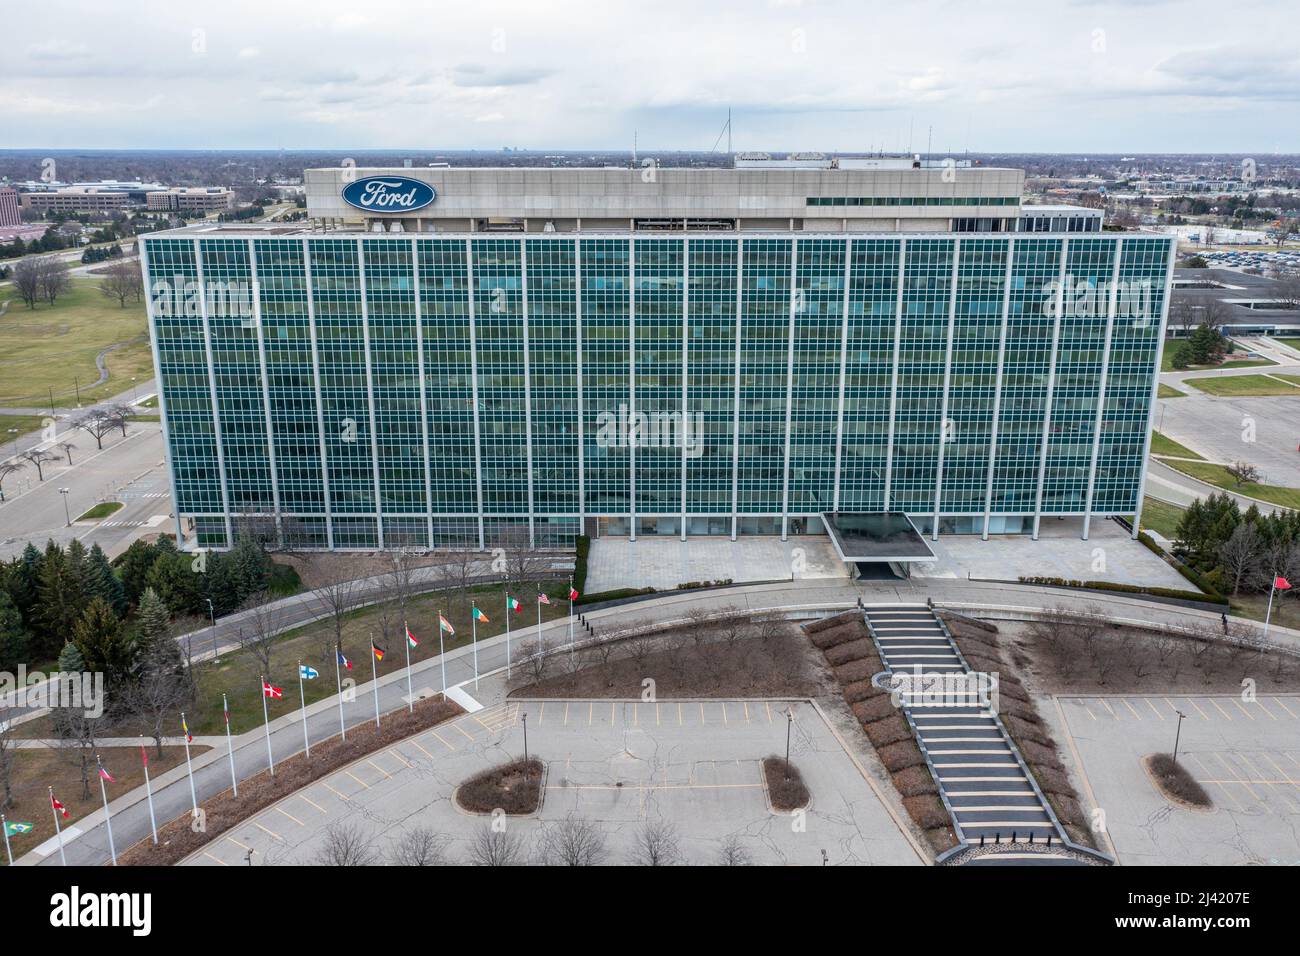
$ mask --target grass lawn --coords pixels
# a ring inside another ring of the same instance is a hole
[[[1292,509],[1300,509],[1300,489],[1288,487],[1249,483],[1239,486],[1227,472],[1224,466],[1207,462],[1190,462],[1173,459],[1163,459],[1162,463],[1181,472],[1224,489]]]
[[[56,404],[73,405],[77,396],[74,378],[81,383],[80,398],[83,405],[121,393],[133,376],[145,380],[153,376],[144,305],[133,303],[124,308],[100,294],[97,280],[73,278],[68,292],[52,306],[43,303],[30,310],[11,292],[9,309],[0,319],[0,405],[37,406],[49,403],[49,391],[52,387]],[[86,387],[99,377],[94,358],[105,347],[118,343],[127,343],[104,356],[110,375],[106,383],[95,388]]]
[[[77,521],[102,519],[114,513],[123,507],[123,503],[115,501],[106,501],[97,504],[82,514],[76,519]]]
[[[154,408],[158,407],[158,397],[155,395],[136,403],[137,407],[146,408]]]
[[[1158,398],[1168,398],[1185,397],[1187,393],[1179,390],[1171,386],[1161,382],[1158,387]]]
[[[23,435],[41,429],[47,416],[39,415],[11,415],[0,412],[0,448],[3,448],[6,444]],[[4,317],[0,317],[1,325]]]
[[[1280,373],[1274,373],[1274,377],[1283,379],[1300,387],[1300,376]]]
[[[1263,623],[1267,614],[1268,594],[1240,595],[1231,598],[1233,614]],[[1295,598],[1275,599],[1271,619],[1271,624],[1300,629],[1300,601]]]
[[[1144,498],[1141,527],[1146,530],[1152,530],[1170,540],[1175,540],[1178,526],[1185,511],[1184,508],[1149,497]]]
[[[1184,383],[1210,395],[1233,397],[1250,397],[1273,396],[1295,394],[1300,395],[1300,384],[1292,385],[1266,375],[1241,375],[1237,376],[1207,377],[1185,379]]]
[[[1288,337],[1280,337],[1273,340],[1296,349],[1300,349],[1300,338]]]
[[[1175,369],[1174,364],[1175,356],[1189,346],[1186,341],[1180,340],[1172,340],[1167,342],[1162,354],[1161,372],[1216,369],[1221,368],[1241,368],[1271,366],[1278,364],[1268,359],[1234,359],[1230,358],[1221,363],[1205,365],[1190,364],[1184,369]]]
[[[1202,456],[1157,431],[1152,431],[1151,454],[1159,456],[1173,456],[1203,460]]]
[[[15,859],[56,834],[46,787],[53,787],[55,795],[69,812],[70,817],[59,821],[65,831],[79,819],[102,808],[102,800],[92,758],[90,777],[91,796],[87,799],[82,788],[79,756],[72,752],[46,748],[16,750],[13,771],[15,804],[6,810],[7,821],[34,824],[34,831],[9,838]],[[104,765],[116,782],[106,784],[109,800],[113,800],[144,784],[144,778],[139,747],[117,748],[106,747],[99,750]],[[164,747],[162,756],[148,743],[150,777],[155,780],[166,771],[184,762],[184,747]],[[191,745],[191,754],[195,758],[209,748]],[[57,865],[57,849],[52,857]],[[6,862],[0,851],[0,864]],[[126,849],[119,843],[119,852]]]

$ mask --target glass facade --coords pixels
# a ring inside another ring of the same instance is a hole
[[[1041,515],[1132,514],[1139,497],[1170,263],[1170,239],[1143,235],[892,234],[881,236],[778,234],[651,237],[640,235],[471,236],[388,234],[190,237],[174,233],[143,238],[155,347],[177,508],[204,546],[223,547],[244,531],[301,548],[367,549],[571,544],[576,534],[763,534],[814,530],[823,511],[900,511],[939,531],[1033,531]]]

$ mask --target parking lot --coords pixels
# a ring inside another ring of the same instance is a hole
[[[342,821],[363,828],[383,857],[404,831],[424,825],[451,838],[450,856],[465,861],[469,841],[484,819],[459,811],[451,797],[456,785],[474,774],[522,755],[524,718],[526,714],[529,752],[548,763],[543,807],[534,817],[511,820],[532,847],[542,825],[574,814],[603,826],[610,863],[625,862],[643,820],[670,819],[676,827],[683,856],[690,862],[711,863],[723,838],[737,833],[756,863],[820,865],[822,849],[831,864],[919,864],[919,858],[819,713],[805,702],[747,701],[583,701],[509,702],[456,719],[322,779],[230,831],[187,861],[191,864],[242,865],[251,849],[254,864],[311,863],[328,825]],[[793,715],[790,756],[812,791],[812,804],[803,818],[770,811],[759,762],[766,756],[785,752],[787,706]]]
[[[1106,828],[1121,864],[1185,865],[1300,864],[1300,696],[1265,694],[1250,702],[1237,696],[1128,695],[1057,698],[1057,705],[1069,738],[1066,752],[1081,762],[1088,804],[1104,810]],[[1216,806],[1209,812],[1176,807],[1159,795],[1140,762],[1147,754],[1172,751],[1181,711],[1183,717],[1179,745],[1179,760],[1205,788]]]

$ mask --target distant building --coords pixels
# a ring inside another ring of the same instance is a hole
[[[20,205],[17,191],[11,187],[0,187],[0,228],[17,226],[22,225]]]
[[[230,209],[234,203],[234,194],[231,190],[220,187],[171,187],[167,189],[151,192],[147,195],[146,206],[149,211],[172,211],[184,213],[223,211]]]
[[[204,212],[228,209],[233,205],[233,192],[222,187],[169,187],[156,183],[101,181],[100,182],[67,184],[34,182],[17,184],[22,206],[42,214],[59,213],[103,213],[143,207],[155,211]]]

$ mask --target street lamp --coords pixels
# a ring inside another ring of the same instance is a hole
[[[62,487],[58,489],[63,499],[63,503],[65,510],[66,527],[71,527],[71,522],[68,501],[68,496],[70,492],[70,488]]]
[[[527,712],[522,713],[523,735],[524,754],[525,772],[525,778],[527,775],[527,770],[529,761],[527,737]]]
[[[211,622],[214,627],[215,625],[215,611],[212,599],[210,598],[205,598],[206,602],[209,606]]]
[[[785,757],[784,778],[787,782],[790,778],[790,744],[792,721],[793,721],[792,708],[787,706],[787,735]]]
[[[1181,724],[1186,715],[1180,711],[1176,711],[1178,718],[1178,722],[1176,730],[1176,734],[1175,745],[1173,753],[1173,763],[1176,767],[1179,743]]]

